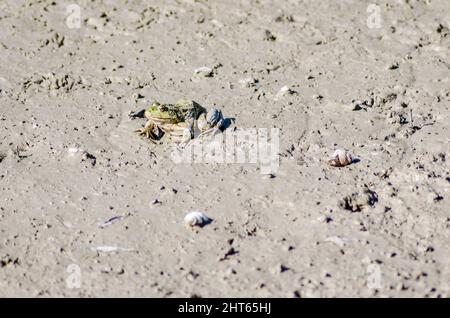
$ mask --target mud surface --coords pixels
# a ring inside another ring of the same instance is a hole
[[[0,296],[55,296],[250,297],[363,297],[450,296],[450,169],[450,82],[450,6],[447,0],[373,1],[136,1],[77,1],[81,11],[80,28],[74,28],[66,7],[73,1],[6,1],[0,4]],[[262,174],[256,164],[182,164],[172,161],[170,143],[152,144],[134,133],[146,121],[128,117],[129,112],[144,109],[146,100],[174,101],[188,97],[208,108],[218,107],[241,128],[278,128],[280,132],[280,168],[271,178]],[[342,169],[328,166],[326,160],[336,148],[349,149],[359,161]],[[215,221],[200,229],[188,230],[182,220],[188,211],[203,211]],[[205,65],[213,71],[205,76],[194,72]],[[376,9],[369,4],[379,4],[381,20],[376,20]]]

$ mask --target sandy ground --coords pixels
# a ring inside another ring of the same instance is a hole
[[[83,297],[113,296],[164,297],[446,297],[450,296],[450,151],[450,58],[450,5],[447,0],[299,1],[204,1],[200,0],[128,1],[19,1],[0,1],[0,296]],[[156,146],[133,133],[146,121],[128,117],[129,112],[144,109],[146,99],[173,102],[180,98],[192,98],[207,108],[220,107],[226,115],[235,118],[237,128],[280,128],[280,167],[272,178],[262,175],[256,164],[179,164],[171,159],[171,146],[166,140]],[[360,161],[344,168],[333,168],[326,164],[327,157],[337,148],[349,149]],[[191,230],[182,225],[185,213],[195,210],[203,211],[215,221],[201,229]],[[81,8],[81,28],[74,28],[73,12],[66,7],[74,2]],[[195,76],[194,70],[205,65],[215,69],[212,77]],[[90,156],[70,153],[70,148],[83,148]],[[107,227],[98,226],[113,217],[123,217]],[[379,5],[381,20],[377,20],[376,11],[370,4]],[[278,94],[287,85],[292,93]]]

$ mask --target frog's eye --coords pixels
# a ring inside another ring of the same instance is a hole
[[[158,104],[158,109],[160,112],[164,112],[168,110],[167,106]]]

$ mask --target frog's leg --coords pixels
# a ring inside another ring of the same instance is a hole
[[[180,122],[175,124],[173,123],[162,124],[162,130],[167,133],[171,136],[171,140],[175,142],[186,142],[190,140],[191,138],[191,133],[189,127],[189,123],[185,122]]]
[[[198,117],[197,122],[197,126],[201,132],[203,132],[207,130],[209,128],[208,123],[206,117],[206,113],[204,112]]]
[[[196,114],[195,109],[192,109],[187,115],[184,119],[185,119],[186,127],[184,134],[185,135],[184,138],[183,142],[188,142],[192,139],[194,138],[194,127],[197,115]]]
[[[139,135],[144,136],[149,139],[154,143],[158,140],[163,136],[163,132],[159,126],[153,121],[152,120],[148,120],[144,128],[136,131],[137,133],[138,131]]]
[[[221,111],[217,109],[211,109],[206,115],[202,122],[198,124],[202,132],[198,137],[202,137],[206,135],[213,136],[221,129],[223,128],[224,122],[224,118]],[[202,125],[201,129],[200,125]]]

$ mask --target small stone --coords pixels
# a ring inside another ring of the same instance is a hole
[[[92,166],[95,166],[96,164],[96,157],[93,155],[87,152],[85,152],[82,157],[82,160],[80,161],[85,161],[89,162]]]
[[[190,281],[194,281],[196,279],[201,275],[192,271],[191,271],[187,274],[186,278]]]
[[[352,111],[358,111],[363,109],[364,108],[360,106],[362,105],[358,103],[354,105],[352,109]]]
[[[284,95],[287,94],[293,94],[296,92],[293,90],[288,86],[284,86],[280,89],[279,93]]]
[[[369,206],[374,206],[378,201],[378,197],[377,193],[367,188],[366,188],[361,192],[356,192],[349,195],[345,197],[339,201],[339,206],[346,210],[353,212],[360,212],[364,207]]]
[[[291,15],[281,14],[275,18],[275,22],[293,22],[295,21],[293,16]]]
[[[320,101],[324,98],[322,95],[315,94],[314,96],[313,94],[313,99]]]
[[[318,217],[317,220],[318,221],[322,223],[325,223],[326,216],[324,215],[322,215]]]
[[[0,152],[0,164],[7,156],[5,153]]]
[[[228,268],[226,271],[226,275],[229,276],[233,275],[237,273],[236,270],[235,270],[232,268]]]
[[[132,95],[132,99],[136,100],[145,98],[146,97],[139,93],[133,93]]]
[[[300,292],[296,290],[296,291],[293,292],[293,298],[301,298],[301,296]]]
[[[212,77],[214,72],[212,68],[204,66],[202,67],[200,67],[194,70],[194,74],[199,76],[208,77]]]
[[[399,62],[398,64],[397,62],[389,66],[389,70],[395,70],[399,68]]]
[[[234,255],[238,253],[238,251],[237,251],[232,247],[230,248],[229,248],[222,258],[219,259],[219,261],[223,261],[228,259],[230,255],[231,256]]]
[[[290,270],[290,268],[282,264],[281,264],[279,268],[280,273],[286,272],[286,271]]]
[[[275,101],[276,101],[284,96],[289,95],[295,94],[296,92],[288,86],[283,86],[275,96]]]
[[[274,36],[270,30],[266,30],[264,34],[264,40],[267,41],[276,41],[276,39],[277,39],[275,35]]]
[[[245,78],[240,80],[239,79],[239,84],[243,87],[249,88],[254,87],[258,84],[258,80],[254,78]]]

